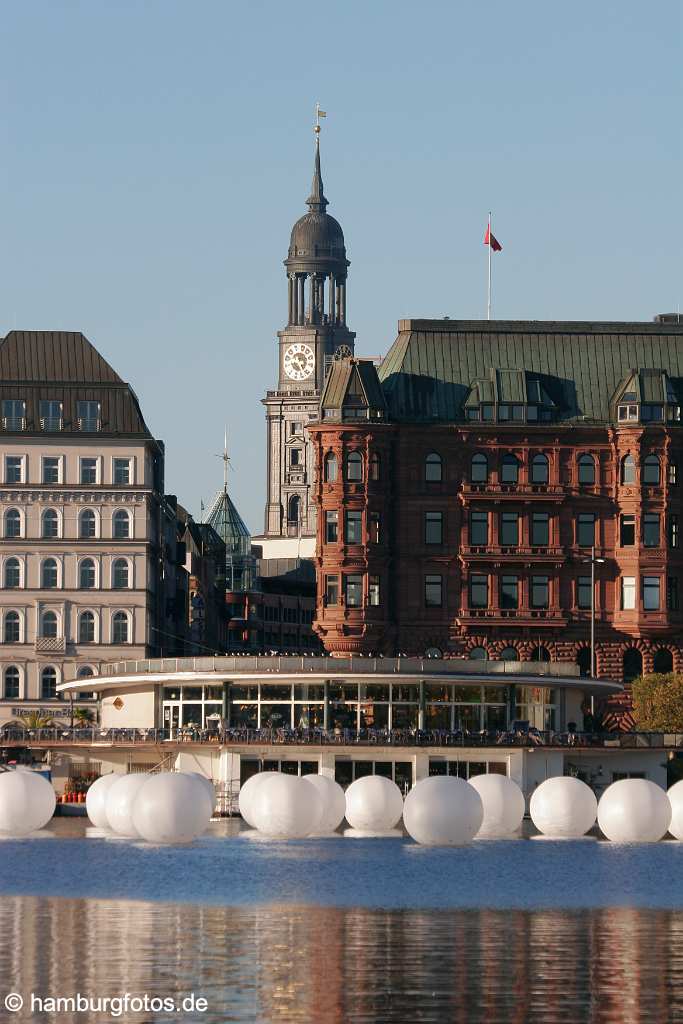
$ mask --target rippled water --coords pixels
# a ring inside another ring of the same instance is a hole
[[[441,1022],[611,1022],[683,1022],[683,922],[682,843],[617,847],[597,842],[564,843],[523,841],[477,844],[465,850],[426,850],[404,840],[334,840],[267,844],[238,836],[238,823],[220,823],[200,843],[187,848],[156,848],[84,834],[82,823],[55,821],[44,838],[0,842],[0,1008],[5,992],[19,993],[26,1002],[22,1014],[0,1014],[0,1020],[89,1021],[224,1021],[295,1024]],[[32,992],[39,997],[119,997],[124,994],[173,999],[180,1008],[172,1013],[129,1012],[117,1017],[93,1013],[27,1013]],[[208,1001],[207,1012],[183,1012],[181,1001],[191,993]]]

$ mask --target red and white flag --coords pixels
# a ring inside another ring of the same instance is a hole
[[[497,252],[502,251],[502,246],[493,234],[490,229],[490,225],[487,225],[487,227],[484,239],[484,245],[490,245],[493,252]]]

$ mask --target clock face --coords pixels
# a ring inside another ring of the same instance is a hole
[[[285,350],[283,362],[285,374],[292,380],[299,381],[305,380],[313,374],[315,366],[315,358],[313,349],[309,345],[302,343],[294,343]]]

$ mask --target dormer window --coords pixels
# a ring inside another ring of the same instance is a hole
[[[634,404],[632,405],[619,405],[618,412],[618,417],[620,422],[629,421],[638,421],[638,406]]]
[[[464,405],[465,418],[470,422],[528,423],[547,422],[552,421],[555,404],[546,390],[542,379],[521,369],[503,368],[491,368],[489,378],[481,378],[473,381]]]
[[[641,369],[637,371],[632,371],[630,376],[622,381],[612,400],[617,421],[622,424],[637,423],[646,423],[680,422],[680,403],[671,379],[663,369]]]

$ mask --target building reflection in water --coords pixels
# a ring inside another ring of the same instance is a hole
[[[278,905],[241,908],[115,901],[4,897],[0,903],[0,986],[25,996],[119,996],[126,993],[179,998],[191,992],[208,1000],[210,1011],[185,1018],[214,1022],[266,1022],[270,1024],[338,1024],[342,1022],[492,1022],[564,1024],[583,1020],[608,1024],[683,1020],[683,917],[676,912],[626,909],[583,911],[391,911]],[[102,1014],[77,1014],[78,1021],[101,1022]],[[60,1024],[68,1017],[46,1014],[39,1019]]]

